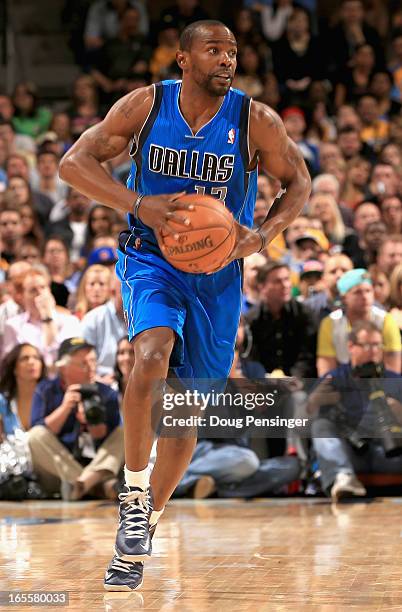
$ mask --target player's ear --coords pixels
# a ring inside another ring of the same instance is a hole
[[[187,54],[181,50],[178,50],[176,53],[176,59],[177,63],[181,69],[185,69],[187,66]]]

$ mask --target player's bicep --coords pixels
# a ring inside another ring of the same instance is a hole
[[[129,136],[113,133],[105,120],[104,120],[84,132],[71,151],[73,154],[75,146],[79,147],[80,151],[92,156],[101,163],[117,156],[128,146]]]

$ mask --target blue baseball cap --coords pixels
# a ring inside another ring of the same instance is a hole
[[[94,250],[89,254],[87,262],[88,266],[96,264],[106,265],[110,265],[116,263],[117,259],[117,254],[115,250],[111,247],[105,247],[101,247]]]
[[[372,285],[372,281],[370,276],[367,270],[363,268],[357,268],[344,273],[342,276],[337,282],[337,286],[339,293],[341,296],[345,295],[348,291],[361,284],[367,283]]]

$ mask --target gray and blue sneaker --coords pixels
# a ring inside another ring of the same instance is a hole
[[[119,496],[120,503],[119,518],[119,525],[116,538],[115,548],[115,552],[120,561],[143,561],[151,556],[152,548],[150,533],[149,519],[153,510],[153,502],[151,490],[149,486],[145,491],[137,487],[130,487],[126,484],[123,491]]]
[[[138,589],[142,586],[143,578],[144,562],[136,562],[124,561],[115,554],[106,571],[104,581],[104,588],[108,591],[129,591]],[[156,527],[156,524],[149,527],[149,533],[150,539],[152,540]]]

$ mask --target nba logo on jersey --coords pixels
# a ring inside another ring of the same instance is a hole
[[[234,128],[231,128],[228,133],[228,144],[234,144],[235,140],[235,132]]]

